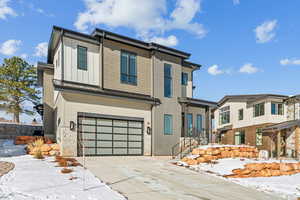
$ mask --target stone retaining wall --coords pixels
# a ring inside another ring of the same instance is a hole
[[[37,130],[41,131],[43,130],[43,126],[41,125],[28,125],[24,124],[6,123],[0,123],[0,139],[15,139],[17,135],[18,136],[32,136],[34,135],[34,131]]]

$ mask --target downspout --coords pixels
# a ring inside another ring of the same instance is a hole
[[[154,138],[153,134],[155,129],[154,127],[155,127],[154,121],[156,121],[152,118],[154,118],[154,113],[153,115],[154,110],[154,106],[155,106],[157,105],[152,105],[151,108],[151,124],[152,128],[151,133],[151,156],[154,156]],[[155,51],[151,51],[152,69],[151,73],[152,79],[152,97],[154,97],[154,69]]]
[[[102,39],[101,48],[101,86],[103,90],[104,88],[104,49],[103,47],[104,43],[105,33],[103,33],[103,35],[101,39]]]
[[[64,32],[62,29],[61,34],[61,73],[62,73],[61,78],[62,82],[64,79],[64,47],[63,38]]]

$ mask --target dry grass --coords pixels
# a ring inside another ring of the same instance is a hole
[[[38,151],[35,151],[34,156],[34,158],[39,159],[44,159],[44,157],[41,151],[40,150],[36,150]]]
[[[68,168],[63,168],[61,171],[61,173],[65,174],[73,172],[73,170]]]

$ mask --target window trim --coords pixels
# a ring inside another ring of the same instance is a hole
[[[125,84],[137,86],[138,84],[138,78],[137,73],[138,75],[137,67],[138,69],[137,64],[137,55],[136,53],[125,50],[121,50],[120,57],[120,82],[123,84]],[[126,74],[122,73],[122,54],[124,53],[128,55],[127,66],[127,70],[126,68],[127,73]],[[130,55],[136,56],[135,57],[135,75],[131,75],[130,72]],[[135,77],[135,82],[132,82],[128,81],[128,77]],[[126,75],[127,77],[127,81],[122,80],[122,75]]]
[[[173,135],[173,115],[169,114],[164,114],[164,135]],[[166,128],[166,122],[165,124],[166,117],[171,117],[168,119],[171,119],[171,124],[170,122],[171,126],[170,129],[170,133],[167,133]]]
[[[182,72],[181,77],[181,85],[186,86],[188,85],[188,73],[186,72]],[[187,77],[186,82],[187,83],[184,83],[184,75],[186,75],[186,79]]]
[[[203,130],[203,115],[201,114],[197,114],[196,119],[196,129],[198,133],[200,130],[201,133]],[[200,116],[201,118],[201,122],[200,126],[199,128],[198,125],[199,125],[198,120]],[[201,128],[199,131],[199,129],[201,126]]]
[[[172,74],[173,70],[172,69],[172,65],[168,63],[164,63],[164,97],[168,98],[172,98],[173,94],[173,81]],[[169,81],[170,79],[170,96],[167,96],[166,93],[166,83],[165,85],[166,77]],[[166,76],[165,71],[165,67],[168,66],[170,67],[170,77],[168,76]]]
[[[253,105],[253,117],[260,117],[265,115],[265,102],[261,102],[263,103],[258,103]],[[260,104],[263,104],[263,112],[262,114],[260,109],[259,108],[261,107],[258,107],[258,115],[256,115],[255,105],[256,106],[262,105]]]
[[[219,109],[219,125],[229,124],[231,119],[230,118],[230,106],[225,106]],[[229,118],[228,116],[228,122],[226,122],[224,123],[222,119],[222,115],[223,113],[227,113],[228,111],[229,115],[228,113]]]
[[[238,120],[240,121],[244,120],[244,109],[242,108],[243,109],[239,109],[238,112]]]
[[[89,71],[88,70],[88,48],[80,45],[77,45],[77,70]],[[79,64],[79,48],[85,49],[86,53],[86,64],[85,68],[81,67]]]
[[[271,111],[271,115],[276,115],[283,116],[284,114],[284,104],[279,102],[271,102]],[[280,115],[279,110],[279,105],[282,105],[282,112]],[[273,105],[275,105],[275,113],[272,112],[273,111],[272,108]]]

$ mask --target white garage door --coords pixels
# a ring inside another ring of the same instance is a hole
[[[129,155],[143,155],[143,121],[139,120],[125,120],[124,117],[120,118],[108,116],[106,117],[90,117],[78,116],[78,156],[82,156],[84,152],[84,154],[88,156],[109,156],[116,155],[114,156]]]

